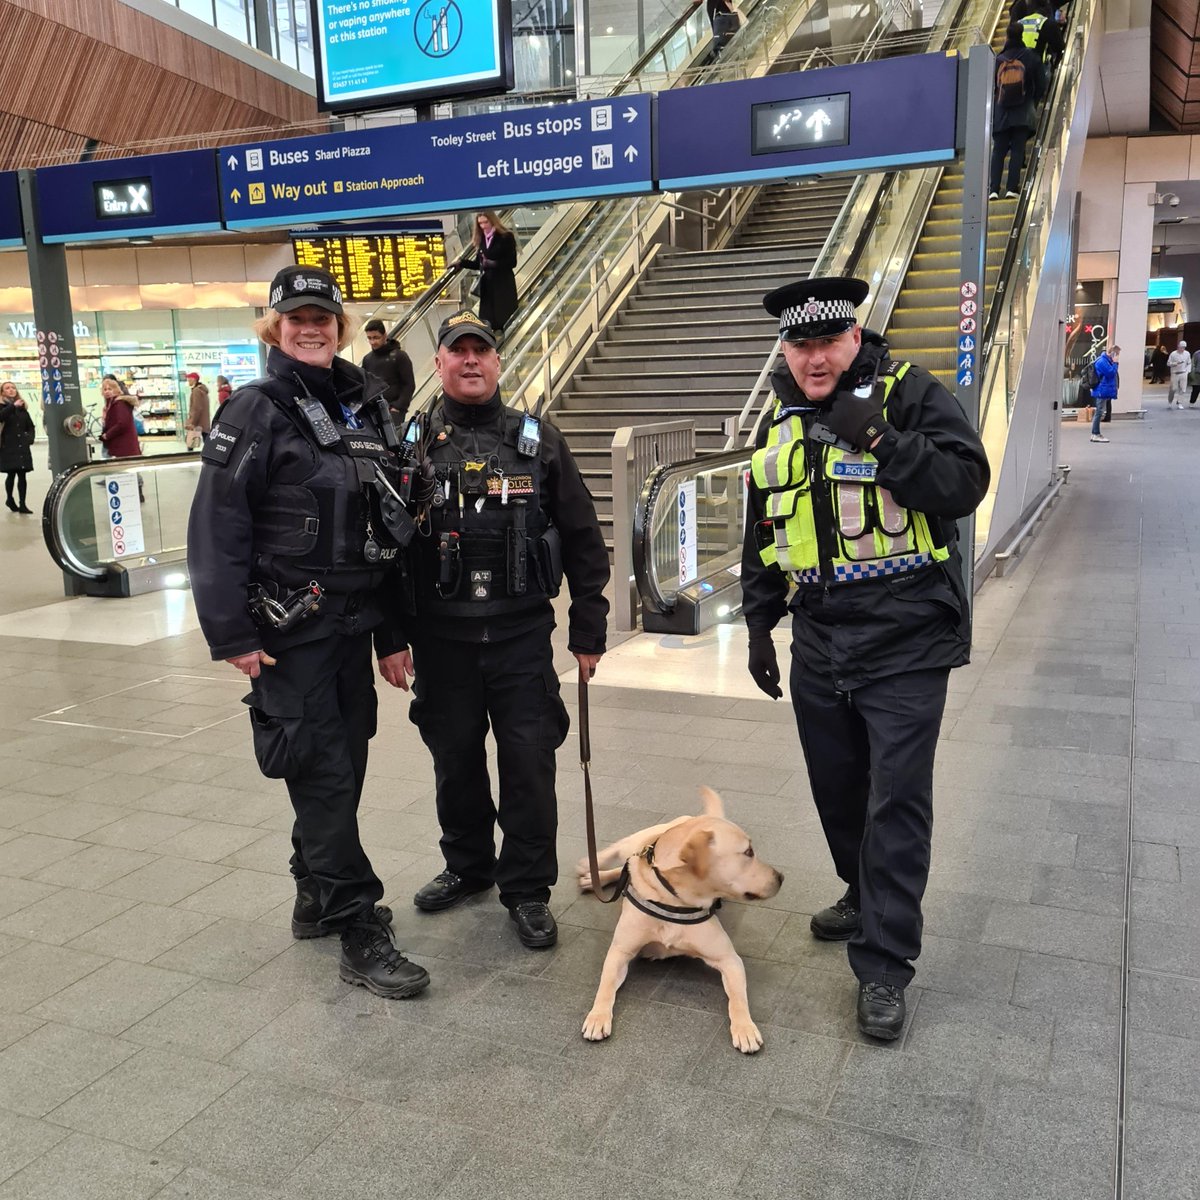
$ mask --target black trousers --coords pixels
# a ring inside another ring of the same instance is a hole
[[[499,642],[477,643],[415,635],[412,645],[416,683],[410,713],[434,759],[437,813],[442,832],[440,844],[447,868],[469,881],[498,884],[501,903],[511,906],[525,900],[547,901],[557,876],[556,752],[570,727],[554,668],[549,628],[543,627]],[[493,799],[485,741],[490,726],[497,746],[498,803]],[[495,830],[497,821],[504,838],[496,855]]]
[[[896,674],[845,693],[837,692],[829,678],[811,673],[793,658],[790,681],[792,699],[814,799],[838,875],[858,897],[862,916],[860,929],[848,945],[850,966],[860,981],[880,981],[904,987],[915,974],[910,963],[920,955],[922,926],[921,903],[929,872],[933,814],[932,785],[935,751],[946,698],[949,668]]]
[[[990,191],[999,193],[1005,157],[1009,158],[1007,185],[1007,190],[1019,193],[1021,171],[1022,171],[1027,141],[1032,131],[1024,125],[994,132],[990,174]]]
[[[17,503],[22,507],[26,507],[27,493],[27,472],[21,468],[6,473],[5,480],[6,499],[13,502],[14,496],[14,484],[16,484],[17,492]]]
[[[366,771],[369,739],[375,734],[377,709],[370,633],[330,636],[279,651],[275,667],[264,667],[248,698],[256,756],[265,776],[284,779],[295,813],[291,870],[296,878],[312,877],[318,887],[322,906],[321,927],[327,931],[343,927],[359,913],[376,905],[384,891],[360,842],[357,815]]]

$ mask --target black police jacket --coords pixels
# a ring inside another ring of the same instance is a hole
[[[880,463],[876,484],[891,491],[898,504],[923,513],[951,551],[949,561],[906,574],[831,584],[799,585],[789,598],[790,579],[775,566],[765,566],[758,553],[753,526],[763,519],[762,493],[751,486],[742,561],[743,614],[750,633],[769,632],[790,608],[793,615],[793,651],[808,671],[830,678],[839,690],[848,690],[900,672],[960,666],[970,660],[970,609],[962,582],[955,520],[973,512],[985,495],[991,475],[983,445],[955,397],[925,370],[914,364],[894,385],[887,404],[888,428],[872,453]],[[864,330],[861,352],[838,386],[843,387],[888,366],[887,344],[879,336]],[[819,412],[797,387],[785,361],[771,375],[775,397],[802,412],[806,431]],[[833,523],[828,481],[812,482],[815,519]],[[764,419],[757,444],[765,444],[770,419]]]
[[[502,404],[499,393],[483,405],[466,405],[444,396],[431,415],[429,458],[444,503],[429,508],[428,524],[409,547],[406,557],[407,585],[401,604],[410,621],[415,618],[422,632],[453,640],[499,641],[554,622],[551,598],[557,588],[549,577],[550,555],[539,556],[543,535],[552,528],[561,546],[561,566],[570,587],[568,648],[579,653],[601,653],[605,650],[608,602],[603,593],[610,577],[608,558],[592,498],[558,429],[543,419],[538,458],[521,457],[515,448],[522,414]],[[514,595],[508,576],[511,565],[509,546],[519,507],[528,547],[523,593]],[[443,570],[440,556],[452,552],[454,560]]]
[[[222,407],[203,447],[201,472],[191,510],[187,536],[189,573],[199,621],[214,660],[232,658],[261,648],[271,652],[331,635],[375,630],[381,655],[403,647],[389,629],[379,630],[385,616],[378,590],[396,559],[397,549],[378,520],[364,485],[377,463],[390,463],[372,403],[364,401],[364,375],[355,365],[337,358],[328,371],[306,366],[273,347],[268,356],[268,377],[239,388]],[[260,585],[278,599],[312,579],[327,592],[317,613],[283,634],[255,622],[247,603],[250,585]],[[314,396],[341,436],[335,446],[323,447],[296,400]],[[375,562],[366,559],[369,533],[380,550]],[[354,411],[363,428],[351,429],[342,405]]]
[[[396,341],[389,339],[377,350],[369,351],[362,360],[361,367],[366,375],[377,380],[383,385],[385,397],[397,429],[402,429],[408,407],[415,393],[415,379],[413,366],[409,356]]]

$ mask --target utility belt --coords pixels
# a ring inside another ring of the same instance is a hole
[[[436,553],[436,572],[432,588],[439,600],[481,602],[555,597],[559,592],[563,575],[561,539],[556,529],[549,527],[539,535],[530,536],[519,519],[512,527],[500,530],[439,531],[433,540]]]
[[[833,582],[845,582],[910,573],[934,565],[936,560],[932,553],[917,553],[867,562],[838,563],[833,565]],[[798,585],[824,584],[824,580],[819,567],[789,572],[791,579]]]

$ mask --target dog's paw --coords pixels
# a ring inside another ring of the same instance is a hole
[[[763,1044],[763,1038],[756,1024],[750,1019],[743,1022],[731,1023],[731,1038],[734,1047],[744,1054],[753,1054],[758,1052]]]
[[[575,869],[579,891],[584,893],[592,891],[592,885],[589,862],[586,858],[581,858],[577,863]]]
[[[612,1033],[612,1012],[594,1009],[587,1014],[582,1029],[582,1034],[586,1040],[597,1041],[607,1039]]]

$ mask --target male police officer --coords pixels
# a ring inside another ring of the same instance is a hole
[[[776,699],[782,694],[771,630],[790,607],[792,614],[791,694],[812,791],[838,875],[848,884],[844,897],[812,918],[811,931],[821,939],[849,940],[849,963],[860,982],[856,1012],[861,1032],[886,1041],[900,1036],[905,1014],[904,992],[920,950],[921,908],[931,854],[933,762],[950,669],[969,661],[969,609],[959,571],[954,520],[973,511],[985,494],[990,474],[982,444],[954,397],[923,368],[890,361],[885,341],[856,324],[855,309],[867,296],[868,284],[852,278],[819,278],[780,287],[763,298],[766,310],[778,319],[784,359],[773,372],[773,405],[752,460],[750,503],[742,565],[744,613],[750,636],[749,669],[759,688]]]
[[[410,546],[407,609],[417,616],[411,632],[416,694],[409,713],[434,757],[437,810],[446,869],[414,895],[415,906],[429,913],[447,909],[496,884],[524,946],[539,948],[554,945],[558,932],[547,902],[557,874],[555,756],[569,726],[554,670],[550,635],[555,623],[551,604],[564,571],[570,586],[569,648],[590,676],[605,649],[609,562],[591,497],[561,436],[554,427],[502,405],[498,387],[500,361],[492,328],[466,309],[447,318],[440,327],[435,362],[443,393],[421,434],[424,490],[417,522],[424,531]],[[490,722],[498,750],[499,804],[493,802],[484,746]],[[497,819],[504,838],[498,858],[494,844]]]
[[[385,619],[379,590],[396,557],[404,530],[384,485],[400,476],[392,446],[399,446],[383,399],[364,398],[364,375],[335,352],[351,339],[339,289],[328,272],[290,266],[277,274],[270,290],[270,310],[255,327],[269,348],[266,377],[238,389],[223,406],[205,444],[188,530],[188,560],[195,605],[213,658],[231,663],[251,679],[250,714],[255,753],[264,776],[285,779],[295,814],[291,867],[297,891],[291,931],[299,939],[341,933],[340,978],[389,998],[406,998],[428,986],[429,975],[395,949],[388,928],[390,911],[376,906],[384,891],[361,844],[356,815],[366,772],[368,743],[376,728],[376,701],[371,660],[372,630],[384,678],[407,691],[408,652]]]

